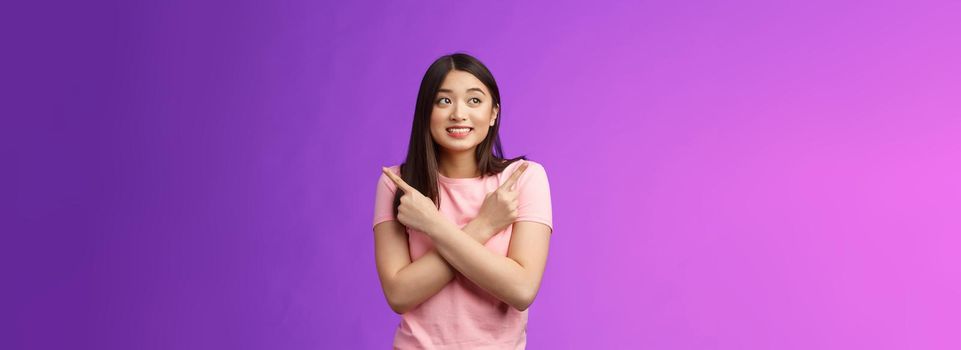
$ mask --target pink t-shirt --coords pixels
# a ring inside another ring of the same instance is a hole
[[[394,349],[524,349],[526,345],[526,329],[528,310],[521,312],[491,295],[455,270],[455,278],[439,292],[416,307],[401,315],[401,320],[395,334]],[[516,170],[522,161],[517,161],[507,167],[498,175],[475,178],[448,178],[438,174],[440,205],[439,211],[458,226],[463,227],[477,215],[487,193],[494,191]],[[530,221],[542,223],[552,228],[552,212],[548,179],[544,168],[541,164],[527,160],[529,166],[517,181],[515,188],[518,192],[518,221]],[[377,185],[373,225],[394,219],[392,206],[396,185],[382,173]],[[433,246],[430,238],[420,231],[407,229],[411,260],[415,260],[429,251]],[[507,256],[512,230],[511,225],[490,239],[484,246],[500,255]],[[399,175],[399,166],[392,166],[389,170]]]

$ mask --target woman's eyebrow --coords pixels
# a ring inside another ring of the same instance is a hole
[[[479,88],[473,87],[475,88],[471,88],[467,89],[467,92],[474,91],[480,92],[482,94],[486,96],[486,94]],[[449,93],[453,93],[453,91],[449,89],[442,88],[438,90],[438,92]]]

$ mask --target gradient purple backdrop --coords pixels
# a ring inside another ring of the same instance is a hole
[[[398,318],[387,306],[375,272],[371,226],[374,190],[381,166],[398,164],[405,154],[419,80],[432,59],[460,50],[481,58],[497,77],[503,96],[502,135],[508,157],[524,154],[545,165],[552,185],[555,231],[542,289],[529,314],[528,345],[538,349],[961,349],[961,3],[955,1],[659,2],[570,4],[554,2],[339,2],[183,2],[9,5],[0,17],[4,41],[3,198],[3,348],[176,349],[389,349]]]

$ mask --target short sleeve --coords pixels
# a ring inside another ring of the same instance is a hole
[[[396,190],[396,184],[393,183],[387,175],[381,173],[381,174],[377,183],[375,198],[373,226],[386,221],[395,220],[393,212],[393,202]],[[399,166],[389,167],[389,170],[399,175]]]
[[[548,226],[553,232],[552,215],[552,207],[549,182],[547,176],[546,171],[542,165],[538,163],[530,161],[525,161],[530,164],[518,180],[516,186],[518,193],[518,219],[515,221],[529,221],[542,223]]]

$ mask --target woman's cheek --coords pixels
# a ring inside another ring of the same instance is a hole
[[[431,127],[430,132],[432,137],[435,141],[443,139],[444,133],[446,133],[446,131],[439,131],[437,127]]]
[[[487,128],[483,129],[474,129],[479,132],[477,134],[477,140],[479,145],[486,138],[489,131],[489,130],[490,129]]]

